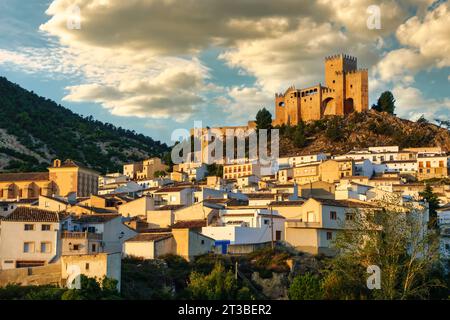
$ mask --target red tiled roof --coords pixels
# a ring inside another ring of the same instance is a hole
[[[5,182],[24,181],[48,181],[49,179],[49,173],[47,172],[28,172],[24,173],[4,173],[0,174],[0,182]]]
[[[19,207],[3,219],[3,221],[12,221],[35,222],[58,222],[68,216],[67,215],[51,211],[34,208],[24,207]]]
[[[173,237],[174,236],[170,233],[141,233],[135,236],[135,237],[128,240],[125,242],[148,242],[159,241]]]
[[[177,210],[185,207],[185,205],[181,205],[182,204],[178,205],[164,205],[154,210]]]
[[[107,222],[121,216],[120,214],[93,214],[91,215],[83,215],[77,218],[76,221],[80,223],[102,223]]]
[[[197,228],[206,227],[207,223],[206,224],[206,220],[200,219],[196,220],[182,220],[178,221],[174,224],[171,227],[174,229],[182,229],[186,228],[190,229],[193,228]]]
[[[361,202],[348,200],[339,200],[320,198],[311,198],[319,202],[324,205],[340,207],[361,208],[376,208],[377,206],[373,204],[365,202]]]
[[[270,206],[296,206],[301,205],[306,201],[302,200],[295,200],[291,201],[274,201],[270,203]]]
[[[187,186],[183,186],[169,187],[164,187],[155,192],[156,193],[162,193],[177,192],[181,191],[185,189],[193,188],[192,186],[188,185]]]

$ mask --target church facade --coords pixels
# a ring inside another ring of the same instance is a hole
[[[279,93],[275,95],[275,118],[273,121],[273,126],[282,125],[296,125],[301,121],[306,121],[318,120],[328,115],[343,115],[355,112],[360,112],[368,109],[368,69],[357,69],[357,58],[342,54],[325,57],[325,86],[318,84],[314,86],[302,89],[297,89],[293,86],[288,88],[284,93]]]

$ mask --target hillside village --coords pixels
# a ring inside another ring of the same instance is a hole
[[[346,146],[346,151],[329,152],[307,143],[290,151],[281,140],[282,154],[267,167],[262,165],[259,156],[234,159],[223,157],[211,163],[201,156],[198,161],[187,161],[179,164],[167,163],[159,157],[149,157],[142,161],[124,162],[121,172],[101,174],[85,164],[69,159],[55,159],[46,171],[0,173],[0,287],[8,284],[69,286],[75,274],[98,279],[107,278],[116,280],[117,290],[121,291],[123,262],[133,258],[142,261],[157,261],[169,255],[176,255],[190,262],[209,254],[231,257],[244,256],[267,249],[282,248],[288,252],[318,257],[335,257],[338,253],[334,245],[337,235],[348,227],[348,223],[360,217],[395,209],[409,217],[418,217],[420,236],[439,229],[440,260],[448,267],[450,259],[450,184],[449,175],[450,159],[446,145],[448,136],[441,134],[446,129],[429,129],[442,135],[441,143],[424,146],[391,145]],[[342,55],[325,58],[325,86],[319,85],[304,89],[288,88],[286,92],[275,96],[276,117],[271,124],[285,131],[282,139],[286,137],[287,128],[326,119],[350,119],[360,117],[398,119],[394,116],[368,109],[367,71],[357,69],[356,58]],[[257,121],[241,127],[219,127],[224,141],[227,129],[259,130]],[[200,138],[202,150],[208,145],[208,130],[202,128]],[[430,201],[429,194],[436,198],[437,203]]]
[[[438,147],[400,149],[396,146],[366,148],[339,155],[321,153],[279,158],[278,163],[279,170],[273,174],[262,176],[259,164],[255,162],[224,164],[222,176],[210,176],[205,164],[190,163],[174,166],[172,173],[167,173],[168,167],[158,158],[123,165],[123,172],[101,176],[96,172],[70,160],[55,160],[48,172],[0,174],[1,220],[0,247],[0,282],[4,284],[10,282],[29,284],[64,283],[68,278],[67,265],[78,265],[82,273],[90,277],[110,277],[118,280],[120,286],[121,260],[126,257],[156,259],[168,254],[175,254],[189,260],[208,253],[231,255],[246,254],[265,247],[284,246],[312,254],[334,255],[332,242],[345,220],[352,219],[355,212],[381,209],[380,204],[388,198],[396,198],[400,204],[412,203],[427,213],[423,216],[425,229],[430,218],[427,204],[420,195],[430,183],[442,206],[437,209],[439,223],[443,227],[448,223],[450,214],[450,188],[448,183],[438,183],[448,179],[449,157]],[[23,268],[56,270],[56,277],[23,276]],[[443,232],[441,251],[443,258],[448,259],[450,240]]]

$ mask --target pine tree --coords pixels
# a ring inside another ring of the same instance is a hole
[[[271,129],[272,127],[272,116],[270,112],[266,109],[264,108],[260,110],[259,110],[256,116],[256,124],[257,130],[262,129]]]
[[[373,105],[372,108],[377,111],[382,112],[386,112],[392,114],[394,114],[395,106],[395,101],[396,101],[393,95],[390,91],[386,91],[382,93],[378,99],[377,104]]]

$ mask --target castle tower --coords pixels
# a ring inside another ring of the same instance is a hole
[[[356,58],[341,54],[325,58],[325,86],[335,91],[334,97],[335,115],[344,115],[346,110],[349,111],[354,108],[350,105],[351,101],[347,100],[346,102],[346,74],[357,70],[357,60]],[[347,102],[347,108],[345,106]]]
[[[282,124],[295,125],[302,121],[307,121],[316,120],[328,115],[343,115],[355,112],[360,112],[368,109],[368,73],[367,69],[357,70],[357,58],[344,54],[340,54],[325,58],[325,87],[319,84],[305,89],[296,89],[293,87],[288,88],[284,94],[277,94],[275,97],[275,119],[272,125],[280,125]]]

